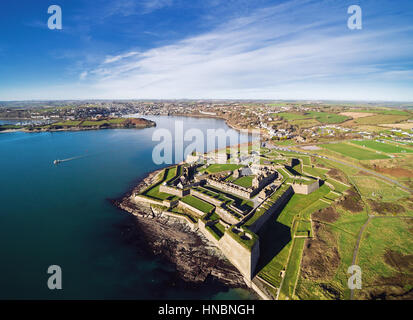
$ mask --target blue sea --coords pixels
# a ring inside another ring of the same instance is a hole
[[[147,251],[144,242],[136,240],[130,230],[134,224],[133,217],[113,206],[109,199],[119,198],[148,173],[165,165],[156,165],[152,160],[152,151],[157,142],[152,141],[152,133],[159,128],[169,129],[173,134],[175,121],[183,121],[185,130],[196,128],[206,133],[206,129],[217,128],[229,129],[224,121],[215,119],[168,117],[145,117],[158,123],[156,128],[43,133],[0,133],[0,299],[248,299],[252,297],[248,290],[231,289],[213,284],[194,286],[183,282],[177,277],[174,267],[159,256],[154,256]],[[62,268],[62,290],[50,290],[47,286],[47,268],[53,264]],[[52,160],[75,158],[55,166]],[[248,141],[248,136],[240,136],[240,142]]]

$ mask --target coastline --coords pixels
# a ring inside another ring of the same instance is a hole
[[[222,116],[217,115],[213,115],[195,114],[190,114],[184,113],[182,114],[179,113],[170,115],[171,116],[190,117],[198,118],[217,119],[225,121],[225,124],[232,129],[237,131],[239,132],[242,130],[246,130],[243,128],[239,128],[235,126],[236,125],[230,123],[228,119]]]
[[[26,126],[19,128],[13,128],[2,130],[0,130],[0,133],[22,132],[29,133],[55,132],[68,132],[89,131],[94,130],[117,129],[143,129],[152,127],[156,127],[156,122],[154,121],[142,118],[137,119],[125,119],[125,123],[113,123],[101,125],[76,126],[54,125],[53,124],[46,126],[35,127],[30,129]],[[2,127],[0,124],[0,129]]]
[[[240,288],[248,290],[255,297],[257,296],[255,292],[247,287],[240,272],[224,257],[220,250],[210,243],[201,232],[196,229],[192,229],[187,223],[180,219],[165,215],[149,207],[139,204],[133,203],[130,199],[131,195],[142,190],[155,181],[156,177],[162,169],[151,172],[139,181],[137,185],[120,199],[113,201],[113,204],[120,209],[127,212],[135,217],[147,245],[154,255],[159,255],[165,258],[174,265],[180,278],[186,282],[196,284],[200,284],[213,283],[223,285],[228,288]]]

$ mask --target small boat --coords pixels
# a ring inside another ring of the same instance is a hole
[[[62,160],[54,160],[53,163],[55,165],[59,164],[61,161]]]

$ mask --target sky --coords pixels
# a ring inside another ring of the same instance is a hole
[[[0,101],[13,100],[121,99],[256,99],[413,101],[413,1],[355,0],[135,0],[15,0],[0,2]],[[48,29],[49,5],[59,5],[62,11],[62,30]],[[359,5],[362,11],[362,29],[349,29],[347,23],[351,15],[347,12],[350,5]]]

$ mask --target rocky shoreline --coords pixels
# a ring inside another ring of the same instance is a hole
[[[114,204],[121,209],[128,212],[136,217],[139,227],[148,246],[154,255],[160,255],[164,257],[175,265],[180,278],[187,282],[198,284],[209,282],[217,282],[231,288],[240,288],[249,289],[254,296],[255,294],[246,285],[240,272],[224,257],[222,253],[205,238],[201,233],[191,229],[187,224],[179,219],[164,216],[153,208],[131,202],[130,197],[132,194],[141,190],[154,182],[160,170],[151,173],[145,178],[131,191],[119,200],[115,200]]]

